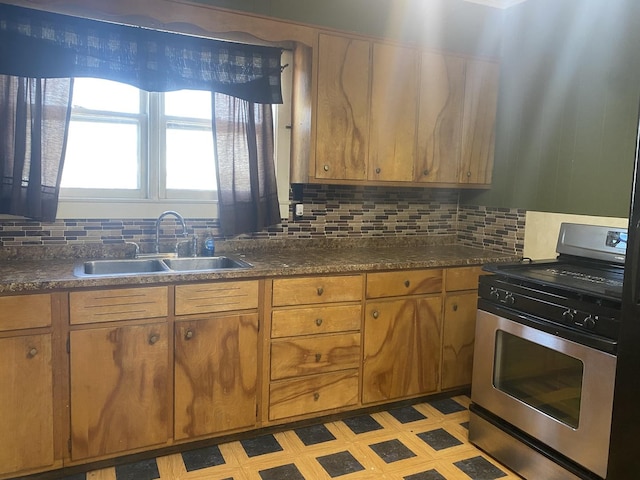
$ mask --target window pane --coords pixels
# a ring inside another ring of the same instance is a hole
[[[73,95],[73,107],[86,109],[127,113],[138,113],[140,110],[140,90],[132,86],[107,80],[90,78],[78,78],[74,80]]]
[[[138,129],[136,124],[113,123],[82,121],[72,121],[70,125],[68,142],[62,179],[62,188],[98,188],[139,189],[138,160]]]
[[[166,189],[199,190],[217,190],[213,146],[213,139],[211,131],[168,127],[166,133]]]
[[[205,119],[211,119],[211,93],[204,91],[182,90],[181,91],[169,92],[165,93],[165,115],[172,116]]]

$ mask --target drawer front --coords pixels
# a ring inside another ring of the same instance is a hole
[[[372,273],[367,275],[367,283],[366,292],[367,298],[375,298],[408,295],[435,293],[442,291],[443,279],[442,269],[430,269],[428,270],[411,270],[401,271]]]
[[[0,331],[15,330],[50,326],[52,317],[51,306],[51,296],[48,294],[36,294],[32,295],[21,295],[0,297]]]
[[[359,274],[349,276],[323,276],[273,280],[273,306],[280,306],[312,304],[331,302],[359,301],[362,296],[362,278]]]
[[[478,286],[478,277],[484,273],[481,266],[473,266],[471,267],[467,267],[451,268],[446,270],[446,280],[445,285],[447,291],[472,290],[477,290]]]
[[[312,374],[325,373],[333,371],[358,368],[360,361],[360,333],[328,335],[313,337],[285,339],[274,341],[271,346],[271,379],[275,380]]]
[[[361,305],[349,305],[345,306],[319,306],[310,308],[289,310],[272,311],[271,338],[327,333],[333,333],[360,330],[361,322]]]
[[[273,420],[309,414],[326,410],[342,408],[357,404],[358,400],[358,370],[350,370],[274,383],[270,385],[269,419]]]
[[[166,317],[168,313],[168,292],[167,287],[149,287],[147,288],[135,288],[74,292],[70,292],[70,324],[76,324],[97,323],[101,322],[161,317]]]
[[[175,289],[175,311],[177,315],[224,312],[237,310],[256,309],[258,305],[259,280],[239,281],[209,283],[190,285],[178,285]]]

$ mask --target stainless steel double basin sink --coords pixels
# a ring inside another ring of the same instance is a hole
[[[253,268],[251,264],[240,259],[224,256],[216,256],[214,257],[192,257],[158,258],[112,259],[87,261],[77,266],[74,271],[75,275],[81,277],[112,276],[117,276],[162,273],[177,273],[217,271],[221,271]]]

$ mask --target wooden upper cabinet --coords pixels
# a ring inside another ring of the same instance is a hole
[[[411,182],[413,178],[416,149],[417,107],[419,76],[419,52],[411,48],[379,43],[374,43],[373,50],[371,115],[369,165],[368,180],[373,181],[388,181]]]
[[[495,129],[499,76],[499,63],[477,60],[467,60],[465,78],[465,94],[462,133],[462,140],[461,163],[459,183],[464,184],[490,184],[492,177],[495,137]]]
[[[320,34],[318,52],[318,84],[315,177],[321,179],[356,180],[366,180],[367,168],[369,114],[370,42],[351,38]]]
[[[460,57],[444,55],[432,52],[422,52],[419,110],[415,178],[417,182],[458,183],[461,147],[462,125],[465,85],[465,60]]]

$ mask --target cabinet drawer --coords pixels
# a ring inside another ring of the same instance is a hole
[[[258,303],[259,280],[253,281],[241,281],[209,283],[190,285],[177,285],[175,291],[175,315],[182,315],[204,313],[210,313],[250,309],[257,309]]]
[[[273,306],[279,306],[313,304],[331,302],[358,301],[362,296],[362,278],[359,274],[350,276],[325,276],[283,279],[277,279],[273,281]]]
[[[358,400],[358,370],[343,371],[279,382],[270,384],[269,420],[274,420],[319,412],[325,410],[341,408],[357,404]]]
[[[51,298],[49,294],[36,294],[32,295],[20,295],[0,297],[0,331],[15,330],[50,326],[52,314],[51,311]]]
[[[360,357],[360,333],[329,335],[273,341],[271,348],[271,379],[273,380],[305,375],[329,372],[354,368],[358,368]]]
[[[484,273],[481,266],[473,266],[469,267],[463,267],[446,269],[446,278],[445,287],[447,291],[472,290],[477,290],[478,286],[478,277]]]
[[[361,305],[349,305],[345,306],[331,306],[327,307],[321,306],[301,309],[273,311],[272,315],[271,334],[272,338],[314,334],[331,333],[360,330],[361,320]]]
[[[430,269],[428,270],[412,270],[372,273],[367,275],[367,283],[366,292],[367,298],[374,298],[433,293],[440,292],[442,289],[443,277],[441,269]]]
[[[168,312],[168,295],[166,287],[149,287],[147,288],[132,288],[74,292],[70,292],[70,324],[79,324],[161,317],[166,317]]]

